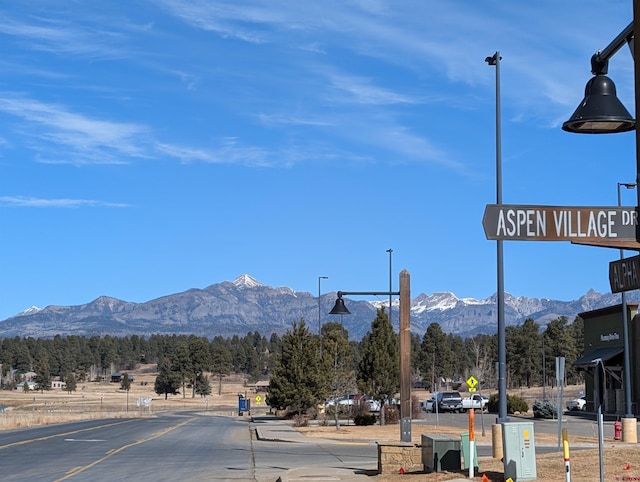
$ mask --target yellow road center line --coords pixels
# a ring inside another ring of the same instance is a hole
[[[80,466],[72,469],[61,478],[55,480],[54,482],[58,482],[66,480],[93,467],[106,460],[112,456],[134,446],[139,445],[160,437],[195,420],[195,417],[194,417],[162,430],[145,439],[141,439],[131,443],[112,450],[108,451],[105,456],[91,463],[84,466]]]
[[[83,429],[79,429],[74,431],[62,433],[58,433],[53,435],[36,438],[32,439],[24,440],[3,445],[0,445],[0,450],[15,446],[24,445],[35,442],[42,441],[58,437],[62,437],[88,431],[95,430],[100,428],[118,425],[132,422],[134,419],[131,420],[121,421],[110,424],[105,425],[101,425],[97,427],[92,427]]]

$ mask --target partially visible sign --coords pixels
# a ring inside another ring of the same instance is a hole
[[[559,386],[564,385],[565,375],[565,357],[557,357],[555,358],[556,366],[556,380]]]
[[[612,293],[616,293],[639,289],[640,289],[640,281],[639,277],[640,269],[640,255],[615,261],[609,263],[609,280]]]

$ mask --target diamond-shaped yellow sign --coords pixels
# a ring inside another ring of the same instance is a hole
[[[466,381],[466,383],[470,389],[477,387],[478,381],[474,376],[470,376]]]

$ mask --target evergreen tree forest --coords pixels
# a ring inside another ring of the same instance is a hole
[[[241,336],[208,338],[184,335],[165,335],[114,337],[57,336],[51,339],[23,338],[0,339],[0,380],[2,389],[14,389],[24,372],[34,372],[37,390],[47,390],[55,377],[67,382],[67,390],[75,390],[76,383],[103,379],[115,371],[129,372],[141,364],[157,364],[158,375],[154,388],[159,395],[204,396],[220,389],[225,376],[241,373],[250,382],[270,379],[270,389],[266,402],[274,408],[288,408],[300,413],[328,399],[359,391],[383,402],[399,391],[398,336],[389,322],[387,314],[381,307],[364,338],[359,341],[350,340],[348,332],[340,323],[330,322],[322,325],[322,336],[312,332],[303,319],[294,321],[285,335],[252,333]],[[507,388],[541,386],[544,376],[548,385],[555,381],[555,357],[565,356],[567,384],[583,383],[582,374],[573,367],[573,362],[583,355],[583,321],[578,317],[572,322],[562,317],[552,321],[543,329],[531,318],[519,325],[506,327],[507,365]],[[432,388],[434,384],[457,384],[473,375],[480,381],[481,387],[487,394],[496,387],[497,335],[482,334],[467,338],[445,333],[438,323],[431,323],[422,337],[413,333],[411,341],[412,380],[418,386]]]

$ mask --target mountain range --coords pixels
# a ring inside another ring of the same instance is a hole
[[[134,334],[147,337],[153,334],[193,334],[210,338],[221,336],[225,338],[256,332],[268,337],[273,333],[284,334],[291,326],[292,322],[304,318],[312,333],[317,333],[318,325],[333,321],[342,322],[348,330],[351,339],[360,340],[370,328],[378,307],[388,305],[388,301],[371,302],[344,298],[351,314],[340,317],[328,315],[336,300],[336,293],[327,293],[318,298],[307,292],[297,292],[287,287],[273,287],[264,285],[245,273],[234,280],[217,283],[202,289],[192,289],[141,303],[135,303],[104,296],[82,305],[33,307],[0,322],[0,337],[16,337],[52,338],[57,335],[103,336],[107,335],[124,337]],[[496,333],[496,294],[486,299],[459,298],[450,291],[430,294],[420,294],[411,301],[411,331],[422,336],[430,323],[438,322],[444,332],[464,336]],[[585,295],[574,301],[562,301],[540,298],[514,297],[505,292],[505,322],[507,326],[521,324],[526,318],[533,318],[541,327],[561,316],[566,316],[571,323],[579,313],[621,303],[619,294],[602,294],[590,289]],[[397,328],[398,320],[398,299],[393,299],[392,320]],[[640,298],[637,291],[627,292],[627,300],[637,302]]]

